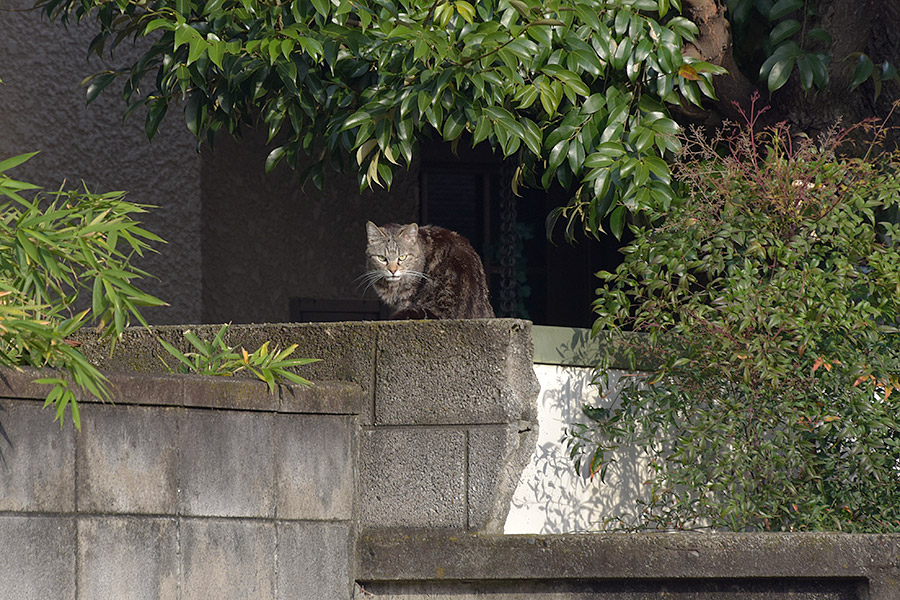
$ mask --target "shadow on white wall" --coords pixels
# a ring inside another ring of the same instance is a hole
[[[617,401],[615,393],[602,398],[597,387],[591,384],[593,368],[536,364],[534,368],[541,385],[541,391],[538,401],[539,434],[535,453],[520,478],[504,528],[506,534],[548,534],[602,531],[609,520],[616,516],[633,515],[638,508],[636,502],[647,478],[646,461],[635,452],[620,455],[617,462],[609,466],[605,481],[601,482],[597,476],[591,481],[587,468],[577,473],[564,441],[565,431],[574,423],[588,423],[582,411],[582,405],[609,407]],[[624,371],[610,371],[610,386],[612,390]]]

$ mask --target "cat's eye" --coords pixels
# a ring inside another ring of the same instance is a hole
[[[380,255],[376,255],[372,257],[378,262],[387,264],[388,261],[386,257]]]
[[[398,259],[401,262],[406,260],[411,257],[409,256],[411,255],[405,254],[404,255],[400,255]]]

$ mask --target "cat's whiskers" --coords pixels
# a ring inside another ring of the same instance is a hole
[[[365,272],[354,280],[357,282],[357,289],[362,288],[362,292],[363,294],[378,281],[384,277],[384,273],[377,270],[370,270]]]
[[[383,270],[374,269],[365,272],[354,280],[357,284],[357,289],[362,288],[362,295],[377,282],[383,280],[391,282],[400,282],[406,277],[414,278],[420,280],[430,281],[433,278],[421,271],[407,270],[395,273],[396,277],[393,277]]]
[[[432,277],[421,271],[408,270],[403,273],[406,275],[428,281],[432,280]]]

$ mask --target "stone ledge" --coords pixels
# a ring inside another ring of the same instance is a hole
[[[225,343],[252,349],[267,341],[281,348],[297,343],[296,355],[321,359],[297,370],[303,376],[315,380],[352,382],[361,388],[367,400],[361,406],[361,423],[382,425],[409,424],[423,425],[474,422],[506,423],[512,420],[534,421],[533,397],[537,397],[538,387],[532,369],[531,322],[513,319],[449,320],[257,324],[237,324],[230,326]],[[79,332],[77,338],[86,357],[101,369],[114,372],[160,373],[158,337],[185,351],[189,350],[182,331],[188,327],[202,338],[210,339],[219,329],[220,325],[192,325],[126,329],[113,357],[109,355],[106,345],[89,332]]]
[[[287,413],[359,415],[364,399],[362,387],[349,382],[329,381],[316,382],[311,386],[280,384],[272,394],[264,382],[252,379],[209,376],[121,372],[104,372],[108,378],[113,399],[112,405],[142,405],[260,411]],[[47,376],[47,371],[30,368],[16,369],[2,368],[0,372],[0,397],[35,400],[44,400],[50,386],[34,383],[35,379]],[[100,403],[98,399],[80,394],[76,389],[76,396],[81,403]]]
[[[837,578],[869,580],[871,599],[900,598],[900,534],[780,533],[700,533],[578,534],[547,536],[513,535],[487,535],[430,530],[387,529],[362,531],[358,539],[357,553],[360,561],[356,579],[362,582],[457,580],[464,581],[671,579]]]

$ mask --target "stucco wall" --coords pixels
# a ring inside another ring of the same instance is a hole
[[[92,191],[126,190],[131,201],[158,206],[143,219],[147,227],[169,242],[136,263],[159,278],[143,282],[143,287],[170,303],[170,307],[145,311],[150,322],[160,324],[214,322],[283,322],[290,319],[290,298],[361,299],[364,291],[356,282],[364,267],[364,222],[413,221],[418,217],[418,168],[398,171],[392,189],[360,192],[355,175],[331,174],[323,192],[311,184],[302,189],[297,174],[283,165],[267,176],[263,167],[268,150],[264,137],[250,129],[239,142],[222,135],[214,147],[200,146],[185,127],[178,107],[173,105],[152,143],[144,135],[144,114],[140,109],[123,124],[124,103],[120,84],[115,82],[86,107],[81,79],[108,66],[93,56],[87,61],[87,47],[95,32],[89,24],[64,27],[41,18],[37,11],[9,12],[32,6],[32,0],[10,0],[0,13],[0,154],[0,159],[36,150],[42,153],[11,174],[55,190],[64,179],[76,187],[83,179]],[[125,60],[116,60],[114,66],[127,65]]]
[[[357,280],[364,270],[365,222],[413,222],[418,216],[418,174],[416,169],[398,171],[391,189],[360,192],[355,176],[334,173],[329,176],[324,190],[319,190],[310,182],[301,187],[298,174],[281,164],[267,176],[263,167],[269,150],[260,132],[247,131],[239,142],[223,137],[217,141],[214,149],[203,147],[202,176],[203,225],[203,323],[230,322],[241,323],[283,322],[289,320],[289,298],[362,299],[364,290]]]
[[[71,25],[68,30],[41,18],[37,10],[19,11],[33,6],[32,0],[4,0],[0,17],[0,153],[0,159],[37,150],[40,154],[10,174],[54,190],[66,179],[74,188],[83,180],[93,192],[127,190],[131,201],[158,206],[143,218],[147,227],[168,241],[159,254],[149,254],[137,264],[160,279],[144,281],[144,288],[170,303],[170,307],[147,311],[147,317],[158,323],[197,322],[201,316],[200,171],[200,161],[192,135],[185,129],[176,109],[151,144],[143,133],[143,115],[139,110],[123,125],[124,102],[118,84],[113,84],[92,105],[85,107],[84,90],[78,86],[84,77],[106,67],[94,57],[87,62],[87,47],[94,33],[90,27]]]
[[[576,423],[590,424],[582,410],[582,406],[611,407],[618,401],[615,393],[604,397],[593,383],[594,369],[589,367],[553,364],[534,364],[534,370],[542,388],[537,403],[539,431],[536,449],[519,480],[504,528],[508,534],[550,534],[596,532],[617,526],[617,517],[627,521],[641,509],[636,501],[648,492],[645,482],[650,476],[647,457],[635,449],[618,457],[617,462],[608,466],[605,480],[590,476],[588,465],[576,472],[567,442],[567,432]],[[616,381],[626,372],[615,370],[610,372],[611,383]]]

